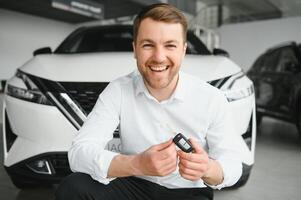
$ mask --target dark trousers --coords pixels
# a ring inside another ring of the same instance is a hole
[[[82,173],[73,173],[63,180],[59,186],[56,192],[56,200],[169,200],[213,200],[213,190],[210,188],[190,188],[174,189],[170,189],[149,181],[142,179],[134,177],[130,177],[118,178],[112,181],[107,185],[102,184],[92,179],[89,175]]]

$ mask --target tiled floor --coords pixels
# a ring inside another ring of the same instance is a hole
[[[294,126],[290,124],[268,118],[264,118],[262,126],[259,130],[259,134],[257,138],[256,155],[256,161],[249,182],[240,189],[219,191],[215,192],[215,200],[284,200],[295,200],[300,199],[301,193],[299,184],[301,179],[301,141]],[[54,199],[54,193],[56,186],[49,188],[38,188],[31,190],[20,190],[14,187],[1,164],[0,167],[0,200],[47,200]],[[2,141],[2,124],[0,123],[1,132],[0,133],[0,155],[1,161],[3,164]],[[0,107],[2,96],[0,93]]]

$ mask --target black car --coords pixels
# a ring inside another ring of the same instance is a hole
[[[254,83],[256,95],[257,117],[258,125],[261,122],[262,116],[268,116],[295,123],[301,137],[301,45],[294,42],[289,42],[269,49],[257,59],[247,74]]]

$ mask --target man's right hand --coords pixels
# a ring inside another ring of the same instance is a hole
[[[159,176],[165,176],[171,173],[176,170],[177,164],[177,153],[175,144],[171,141],[173,140],[171,139],[166,142],[165,142],[155,145],[152,146],[143,152],[135,156],[132,163],[135,170],[135,175]]]

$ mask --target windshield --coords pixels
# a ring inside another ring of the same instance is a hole
[[[132,30],[132,26],[98,26],[100,27],[81,28],[72,33],[58,48],[55,53],[81,53],[104,52],[133,52],[132,45],[133,37]],[[188,32],[187,37],[187,54],[192,54],[207,55],[211,54],[204,44],[191,32]]]

